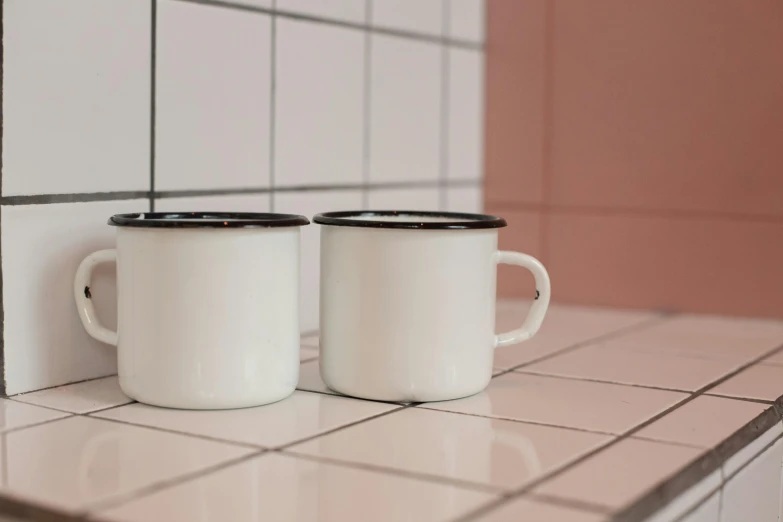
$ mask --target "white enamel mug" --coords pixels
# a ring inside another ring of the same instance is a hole
[[[313,221],[321,225],[320,373],[327,386],[346,395],[385,401],[421,402],[454,399],[471,395],[483,390],[491,379],[494,348],[526,341],[537,332],[544,318],[550,299],[550,282],[546,270],[538,260],[523,253],[498,251],[498,229],[507,225],[504,219],[488,215],[408,211],[344,211],[318,214]],[[497,268],[499,263],[522,266],[532,273],[536,282],[536,299],[520,329],[498,335],[494,333]]]
[[[300,227],[309,223],[303,216],[279,214],[201,212],[193,213],[155,213],[115,215],[107,223],[117,227],[117,249],[94,252],[81,263],[75,276],[74,289],[77,308],[87,333],[100,341],[117,346],[119,385],[125,393],[136,401],[159,406],[189,409],[217,409],[256,406],[281,400],[293,392],[298,381],[299,357],[298,297]],[[104,261],[117,263],[118,305],[118,332],[107,330],[96,317],[90,288],[93,268]]]

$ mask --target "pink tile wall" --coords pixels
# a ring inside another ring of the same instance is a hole
[[[494,212],[512,217],[518,226],[505,230],[502,242],[538,254],[550,269],[555,300],[743,315],[783,316],[783,59],[783,4],[777,0],[658,0],[628,1],[489,0],[487,50],[486,206]],[[530,289],[524,278],[501,276],[500,293],[507,295],[529,295]]]

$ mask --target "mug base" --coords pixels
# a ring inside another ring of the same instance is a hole
[[[155,397],[129,389],[120,382],[120,388],[130,398],[140,403],[152,406],[172,409],[195,410],[223,410],[249,408],[261,406],[281,401],[287,398],[295,391],[295,387],[287,388],[276,393],[236,398],[223,397],[219,398],[213,398],[195,397],[191,398],[177,397]]]
[[[325,383],[329,389],[346,396],[368,400],[397,403],[422,403],[447,401],[461,399],[475,395],[483,391],[488,384],[488,382],[479,388],[466,390],[452,390],[448,392],[436,391],[421,391],[414,393],[396,393],[373,391],[365,391],[335,386],[329,383]]]

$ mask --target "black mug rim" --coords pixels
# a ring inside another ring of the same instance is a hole
[[[240,228],[263,228],[305,226],[311,222],[303,216],[292,214],[237,212],[214,212],[200,211],[198,212],[154,212],[117,214],[109,218],[108,224],[112,226],[138,228],[213,228],[217,229]]]

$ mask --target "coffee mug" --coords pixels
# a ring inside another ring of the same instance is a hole
[[[114,215],[107,223],[117,227],[117,248],[91,253],[77,269],[74,286],[77,309],[87,332],[94,338],[117,347],[119,384],[126,394],[137,401],[158,406],[188,409],[222,409],[261,405],[281,400],[293,392],[298,381],[299,359],[298,291],[299,279],[299,228],[310,221],[298,215],[251,213],[195,212],[187,213],[155,213]],[[117,264],[118,324],[116,332],[106,329],[97,318],[91,295],[91,275],[96,265],[113,261]]]
[[[547,272],[539,261],[526,254],[497,250],[499,228],[507,226],[505,220],[494,216],[458,213],[406,211],[343,211],[317,214],[313,221],[321,225],[320,372],[326,385],[342,394],[383,401],[420,402],[454,399],[472,395],[484,389],[491,379],[494,348],[522,342],[536,334],[543,320],[550,300],[550,284]],[[536,279],[536,296],[528,315],[519,329],[495,335],[496,266],[501,263],[527,268]]]

